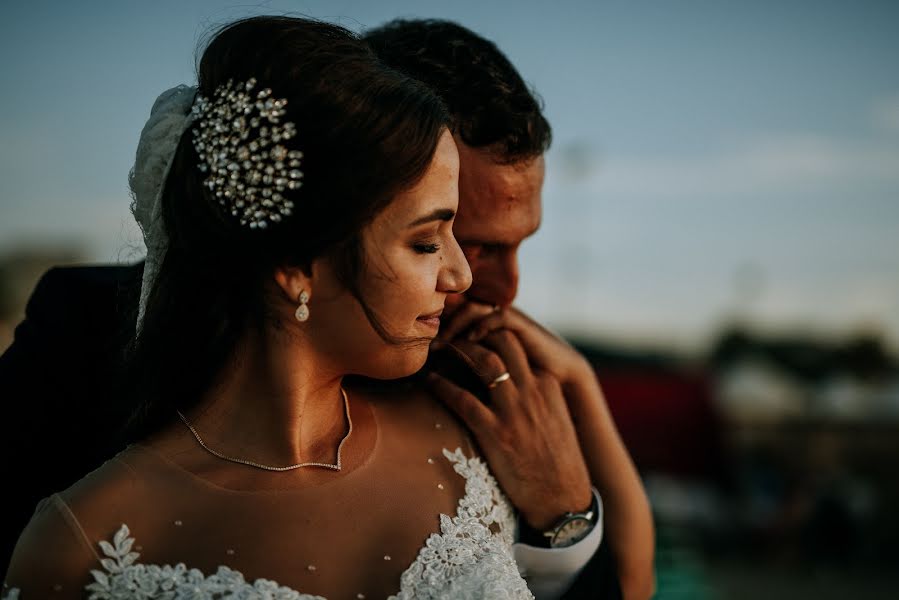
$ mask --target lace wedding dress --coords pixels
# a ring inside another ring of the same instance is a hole
[[[147,444],[133,445],[64,492],[43,501],[19,541],[7,577],[4,599],[59,598],[222,598],[294,600],[388,598],[504,599],[533,598],[514,556],[516,523],[514,511],[484,462],[475,453],[462,426],[439,405],[423,398],[423,402],[351,402],[356,450],[367,458],[349,472],[308,471],[302,486],[248,490],[229,487],[227,477],[213,471],[196,472]],[[236,465],[221,461],[222,472]],[[260,477],[280,476],[262,471]]]

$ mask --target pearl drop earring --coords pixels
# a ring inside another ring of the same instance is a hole
[[[299,299],[298,298],[299,304],[295,312],[295,317],[298,321],[303,322],[307,321],[309,317],[310,313],[307,304],[309,297],[306,291],[304,290],[300,292]]]

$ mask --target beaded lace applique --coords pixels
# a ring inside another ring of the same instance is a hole
[[[443,448],[443,455],[453,463],[454,470],[466,480],[465,495],[459,500],[456,517],[440,514],[441,532],[431,534],[416,559],[402,575],[400,592],[388,600],[433,599],[508,599],[533,598],[519,572],[510,548],[514,540],[515,517],[511,505],[490,473],[486,464],[477,457],[468,459],[458,447],[453,453]],[[497,525],[498,533],[490,530],[491,525]]]
[[[126,524],[114,536],[113,545],[106,541],[99,542],[106,557],[100,561],[104,570],[91,570],[95,581],[85,587],[90,599],[131,600],[181,600],[230,598],[251,600],[326,600],[320,596],[304,594],[265,579],[258,579],[251,584],[246,582],[242,574],[225,566],[220,566],[215,574],[207,577],[198,569],[189,569],[182,563],[172,566],[147,565],[135,562],[140,554],[130,551],[134,541]]]
[[[387,600],[431,599],[506,600],[533,598],[518,570],[511,549],[514,538],[515,517],[512,507],[483,461],[479,457],[467,458],[458,447],[453,453],[443,448],[443,454],[453,465],[455,471],[466,480],[464,496],[459,500],[455,517],[440,514],[440,532],[430,535],[415,560],[402,574],[400,591]],[[137,562],[139,553],[131,551],[135,541],[126,525],[122,525],[111,542],[101,541],[100,545],[105,557],[101,561],[102,570],[92,570],[94,582],[85,587],[92,600],[176,599],[307,600],[326,600],[320,596],[304,594],[266,579],[247,582],[241,573],[224,566],[208,577],[196,569],[189,569],[182,563],[172,566],[147,565]],[[18,590],[11,589],[3,600],[18,600]]]

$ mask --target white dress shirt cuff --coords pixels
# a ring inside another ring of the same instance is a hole
[[[594,486],[592,491],[596,500],[598,512],[595,526],[585,538],[570,546],[562,548],[544,548],[532,546],[519,542],[513,543],[512,550],[520,573],[526,580],[529,588],[538,600],[552,600],[558,598],[567,591],[583,568],[596,552],[602,542],[604,513],[601,497]]]

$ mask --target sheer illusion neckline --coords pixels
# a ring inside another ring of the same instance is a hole
[[[301,494],[308,493],[313,490],[339,485],[343,482],[350,482],[376,462],[381,450],[381,423],[373,402],[367,402],[371,424],[374,429],[374,440],[364,460],[351,470],[344,469],[339,472],[329,470],[327,474],[333,476],[323,481],[311,481],[293,488],[253,490],[246,490],[227,487],[203,477],[171,459],[162,452],[143,442],[132,443],[121,453],[135,452],[151,459],[154,463],[209,491],[225,494],[250,497]],[[122,456],[116,458],[132,468]],[[281,473],[271,473],[277,477]],[[351,404],[350,411],[354,410]]]
[[[459,447],[453,453],[444,448],[442,454],[465,481],[465,493],[457,502],[454,516],[440,513],[440,529],[429,535],[413,560],[401,573],[398,589],[386,600],[411,600],[417,598],[477,598],[534,600],[532,595],[520,573],[511,549],[514,539],[515,523],[514,510],[480,457],[467,457]],[[114,600],[132,599],[136,589],[148,592],[146,597],[156,597],[155,592],[164,592],[164,597],[202,597],[283,598],[287,600],[327,600],[326,596],[308,594],[270,579],[245,579],[242,572],[221,564],[209,575],[180,563],[174,565],[139,562],[140,548],[127,525],[123,523],[110,541],[101,541],[103,571],[91,570],[94,581],[83,588],[94,598]]]

